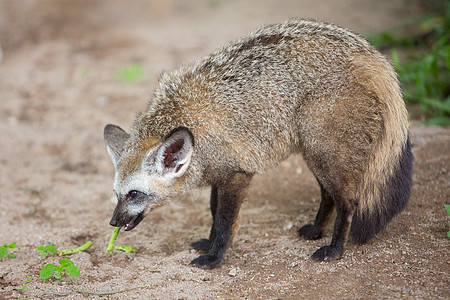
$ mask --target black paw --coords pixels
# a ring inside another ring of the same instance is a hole
[[[209,239],[201,239],[201,240],[191,243],[191,246],[196,250],[201,251],[207,253],[208,253],[211,245],[211,243]]]
[[[327,261],[339,259],[342,257],[343,252],[342,248],[338,247],[327,246],[323,246],[314,252],[312,256],[312,259],[318,261]]]
[[[298,231],[299,236],[309,240],[316,240],[321,238],[322,237],[322,233],[320,229],[311,224],[307,224],[300,228]]]
[[[217,266],[221,261],[222,260],[222,256],[217,254],[206,254],[201,256],[191,261],[190,265],[196,265],[202,268],[213,268]]]

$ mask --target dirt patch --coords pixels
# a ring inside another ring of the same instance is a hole
[[[104,147],[102,133],[105,124],[112,122],[128,129],[136,114],[145,108],[160,72],[194,60],[266,23],[278,22],[293,16],[320,19],[349,27],[358,32],[371,33],[393,25],[406,15],[414,12],[410,6],[407,12],[402,1],[370,1],[366,0],[324,1],[250,1],[135,1],[132,5],[123,1],[21,1],[0,1],[0,44],[2,51],[0,66],[0,217],[1,223],[0,244],[17,242],[16,258],[0,261],[0,298],[19,299],[25,296],[14,288],[23,284],[26,278],[31,279],[26,298],[54,298],[53,292],[69,292],[73,289],[95,292],[116,291],[139,287],[123,293],[106,296],[89,295],[94,298],[161,299],[214,299],[247,298],[251,299],[346,298],[449,298],[449,240],[446,233],[450,226],[443,204],[450,201],[450,132],[448,128],[412,126],[411,137],[415,159],[412,196],[408,208],[367,245],[360,246],[350,242],[343,260],[327,263],[312,262],[309,257],[317,248],[330,242],[331,228],[322,240],[313,242],[298,239],[296,231],[300,226],[313,220],[319,204],[320,193],[314,178],[300,157],[293,156],[278,167],[254,179],[249,197],[242,210],[241,227],[221,266],[213,270],[203,270],[187,264],[198,255],[188,244],[208,235],[211,222],[208,204],[208,191],[197,191],[154,212],[133,231],[120,234],[118,243],[138,247],[137,254],[115,253],[111,256],[103,255],[112,230],[108,224],[113,208],[110,202],[113,169]],[[35,247],[52,242],[61,249],[76,247],[90,239],[95,243],[89,250],[70,257],[82,272],[81,277],[46,280],[39,279],[39,270],[45,263],[58,261],[56,257],[40,258]],[[147,71],[146,80],[127,85],[116,77],[116,71],[137,62]],[[76,293],[70,298],[81,299],[90,294]]]

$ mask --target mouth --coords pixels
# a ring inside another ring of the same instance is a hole
[[[123,228],[125,231],[129,231],[136,227],[143,219],[144,217],[144,212],[141,212],[141,213],[134,217],[130,222],[123,226]]]

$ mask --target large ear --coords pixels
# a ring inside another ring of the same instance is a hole
[[[169,135],[158,148],[156,156],[156,171],[166,178],[177,178],[183,175],[187,168],[190,162],[193,151],[194,140],[191,131],[184,127],[179,127],[171,132]]]
[[[106,146],[107,151],[111,158],[114,166],[115,168],[123,150],[124,145],[129,138],[130,135],[122,129],[115,125],[109,124],[104,127],[104,138]]]

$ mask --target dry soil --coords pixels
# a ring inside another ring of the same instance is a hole
[[[0,298],[10,299],[33,298],[55,298],[57,293],[71,293],[70,298],[139,299],[315,299],[450,298],[449,217],[445,212],[444,203],[450,204],[450,128],[426,127],[412,121],[411,136],[415,159],[412,196],[408,208],[368,244],[360,246],[350,242],[342,260],[323,263],[313,262],[309,257],[317,248],[331,242],[331,227],[322,240],[312,242],[298,238],[296,231],[300,226],[313,220],[319,204],[319,188],[299,155],[292,157],[276,168],[254,179],[249,197],[242,210],[240,229],[222,264],[211,271],[190,266],[189,262],[199,255],[188,244],[208,235],[211,222],[208,204],[208,191],[197,191],[154,212],[133,231],[120,233],[118,243],[137,247],[138,253],[115,252],[112,256],[104,254],[112,229],[108,224],[114,206],[110,203],[113,168],[104,148],[102,133],[106,123],[115,123],[128,130],[137,112],[144,110],[160,73],[196,59],[264,24],[278,22],[294,16],[333,22],[365,34],[376,32],[394,25],[418,10],[401,0],[241,1],[198,0],[194,1],[62,1],[0,0],[0,244],[17,242],[16,257],[0,261]],[[42,260],[35,247],[52,243],[60,249],[77,247],[88,240],[95,242],[89,250],[70,257],[81,270],[81,277],[44,280],[38,277],[39,270],[47,263],[57,263],[55,255]],[[141,65],[147,75],[140,81],[127,83],[117,77],[116,72],[133,64]],[[29,290],[23,293],[16,290],[28,278]],[[125,291],[108,295],[87,294]]]

